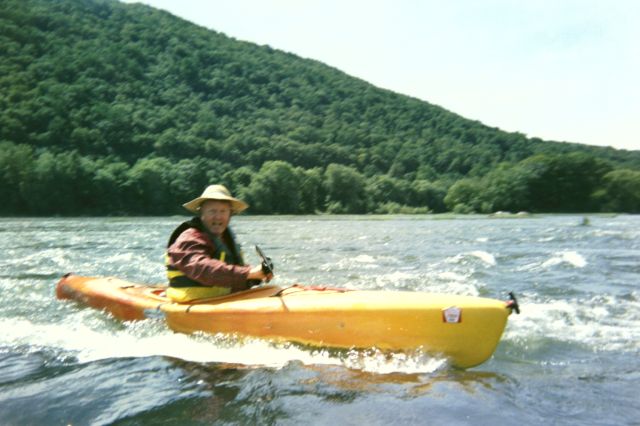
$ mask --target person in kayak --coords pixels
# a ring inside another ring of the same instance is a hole
[[[187,302],[195,299],[215,297],[248,289],[253,285],[272,278],[272,273],[265,274],[261,265],[255,266],[245,265],[240,248],[229,225],[232,216],[245,210],[248,206],[245,202],[233,197],[224,185],[210,185],[204,191],[201,196],[183,205],[188,211],[199,215],[178,226],[172,233],[167,246],[166,264],[169,283],[166,296],[177,302]]]

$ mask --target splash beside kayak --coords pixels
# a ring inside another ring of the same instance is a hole
[[[166,286],[137,284],[111,277],[99,278],[67,274],[57,283],[56,292],[58,299],[72,299],[98,309],[106,310],[119,319],[127,321],[151,318],[164,318],[172,330],[185,333],[200,331],[211,333],[229,333],[334,348],[375,348],[392,351],[422,350],[426,352],[446,356],[454,366],[465,368],[476,366],[486,361],[495,351],[511,311],[515,309],[513,303],[485,298],[421,292],[364,291],[302,286],[281,287],[269,285],[225,296],[184,304],[173,303],[165,294]]]

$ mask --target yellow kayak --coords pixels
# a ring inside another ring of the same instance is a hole
[[[173,302],[165,296],[166,286],[153,286],[133,283],[110,277],[104,278],[86,277],[68,274],[59,281],[56,290],[58,299],[73,299],[99,309],[104,309],[123,321],[163,317],[172,330],[185,333],[200,331],[211,333],[224,333],[295,342],[316,346],[339,348],[375,348],[392,351],[420,350],[447,357],[454,366],[464,368],[473,367],[486,361],[495,351],[510,313],[518,308],[515,300],[506,302],[487,298],[418,292],[361,291],[296,285],[284,288],[270,285],[211,299],[203,299],[187,304]]]

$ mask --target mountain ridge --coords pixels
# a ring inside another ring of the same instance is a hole
[[[529,138],[518,132],[507,132],[461,116],[429,102],[374,86],[321,62],[233,38],[144,5],[120,3],[114,0],[5,0],[2,7],[1,90],[0,141],[10,147],[10,154],[25,156],[26,176],[16,172],[3,179],[18,188],[14,198],[22,198],[9,211],[26,212],[36,209],[25,197],[36,188],[51,186],[36,170],[48,167],[45,154],[62,164],[68,156],[83,160],[87,169],[78,171],[94,184],[74,192],[89,193],[97,187],[99,168],[113,170],[111,194],[126,199],[157,190],[143,183],[145,174],[156,174],[171,195],[155,212],[173,211],[171,207],[180,197],[202,189],[190,187],[185,176],[164,176],[159,169],[171,167],[177,175],[191,174],[193,187],[213,180],[226,182],[232,189],[251,199],[260,191],[250,185],[266,165],[275,163],[284,175],[299,174],[316,182],[305,211],[361,212],[384,211],[383,204],[393,203],[429,211],[444,210],[444,196],[458,180],[484,179],[502,163],[521,168],[520,162],[536,156],[546,157],[543,166],[549,168],[555,157],[578,153],[607,162],[609,170],[627,168],[640,171],[640,152]],[[345,199],[332,199],[326,173],[332,163],[347,169],[331,168],[363,180],[364,194],[354,207]],[[439,202],[420,201],[419,185],[437,191]],[[473,210],[492,210],[496,203],[480,202]],[[129,212],[130,202],[119,202],[117,211]],[[147,212],[144,206],[137,206],[133,212]],[[471,207],[471,199],[457,203]],[[207,172],[193,171],[199,167],[207,168]]]

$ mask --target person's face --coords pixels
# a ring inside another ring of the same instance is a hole
[[[212,234],[220,236],[228,226],[231,216],[231,207],[230,203],[226,201],[208,200],[201,205],[200,212],[200,218],[204,225]]]

